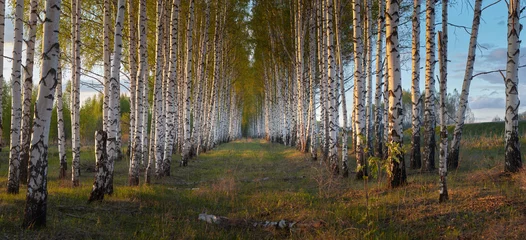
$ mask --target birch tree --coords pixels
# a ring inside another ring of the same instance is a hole
[[[57,102],[56,100],[57,110],[57,123],[58,145],[59,158],[60,166],[59,175],[59,179],[66,179],[67,163],[66,154],[65,141],[66,143],[64,126],[63,109],[62,86],[62,70],[60,61],[60,57],[59,55],[58,73],[57,77],[56,96]]]
[[[162,98],[162,58],[163,34],[163,5],[162,0],[157,0],[156,35],[156,51],[155,60],[156,58],[155,72],[153,104],[153,109],[155,116],[155,122],[152,118],[152,134],[150,136],[153,144],[151,146],[154,151],[150,151],[149,158],[151,159],[155,159],[156,164],[155,169],[156,176],[159,176],[162,171],[162,157],[164,144],[160,143],[165,141],[163,136],[161,136],[161,132],[164,133],[164,124]],[[150,164],[148,164],[146,172],[146,183],[150,183],[152,174],[152,170]]]
[[[386,46],[388,79],[389,103],[389,141],[391,145],[389,148],[390,170],[389,183],[391,187],[397,187],[406,184],[406,172],[403,152],[401,150],[403,142],[403,135],[402,122],[403,118],[402,101],[402,92],[400,66],[400,60],[398,32],[399,16],[399,0],[389,0],[386,4]]]
[[[317,125],[316,121],[315,100],[315,90],[316,66],[319,62],[317,61],[316,50],[316,13],[319,7],[315,5],[315,1],[312,2],[310,17],[309,18],[309,29],[310,27],[309,36],[309,50],[310,58],[309,62],[310,76],[310,90],[309,94],[310,100],[309,108],[310,112],[310,149],[312,160],[317,160],[318,143],[317,138]],[[268,94],[268,91],[265,92]]]
[[[435,107],[435,81],[434,77],[435,59],[435,0],[426,0],[426,72],[425,76],[426,80],[425,91],[425,108],[424,113],[425,121],[425,135],[424,144],[423,161],[424,163],[423,170],[427,171],[431,171],[435,169],[435,150],[436,146],[435,131],[436,122]]]
[[[25,228],[46,226],[47,196],[48,144],[51,115],[53,105],[55,88],[57,85],[57,70],[59,58],[59,45],[58,41],[59,23],[61,4],[61,0],[46,0],[46,13],[44,25],[43,40],[43,58],[41,68],[41,78],[39,82],[39,90],[35,107],[35,112],[34,123],[32,133],[30,153],[28,191],[27,191],[23,225]]]
[[[31,0],[30,5],[30,10],[28,38],[26,42],[26,62],[22,78],[24,81],[22,91],[23,100],[22,105],[22,116],[20,142],[21,149],[20,154],[21,167],[20,176],[20,183],[27,184],[27,169],[29,157],[31,129],[31,105],[33,82],[33,70],[35,50],[36,31],[38,4],[38,0]]]
[[[22,52],[23,30],[23,16],[24,0],[17,0],[15,10],[14,37],[13,55],[11,79],[12,104],[11,115],[10,145],[9,166],[9,170],[7,192],[13,194],[18,194],[19,190],[20,176],[20,130],[22,109],[21,104],[21,70]]]
[[[103,116],[102,121],[103,131],[108,132],[109,106],[110,98],[111,94],[110,83],[109,83],[111,75],[110,70],[111,72],[110,59],[110,45],[109,41],[110,27],[110,0],[103,0],[103,61],[103,88],[104,92],[103,109]]]
[[[354,74],[355,88],[354,100],[356,116],[355,117],[355,129],[357,138],[356,139],[356,153],[357,169],[356,178],[360,179],[367,175],[367,172],[365,166],[364,143],[366,122],[365,115],[365,110],[364,106],[365,102],[365,83],[362,76],[363,72],[362,63],[362,56],[363,48],[361,36],[361,19],[360,15],[361,11],[361,5],[360,0],[353,0],[353,11],[354,53],[355,70]]]
[[[128,17],[129,39],[129,58],[130,92],[130,118],[129,137],[128,156],[131,160],[131,149],[133,145],[134,136],[135,132],[136,104],[136,98],[137,70],[137,24],[136,5],[136,1],[132,0],[128,0]]]
[[[469,44],[468,53],[464,77],[460,98],[459,107],[456,113],[456,122],[447,162],[450,169],[457,169],[459,162],[459,156],[460,144],[466,113],[468,105],[470,85],[473,78],[473,73],[476,56],[476,51],[479,27],[480,23],[482,0],[476,0],[474,6],[474,13]]]
[[[81,62],[80,49],[81,42],[80,41],[80,0],[71,0],[72,18],[72,38],[73,42],[72,53],[73,58],[72,69],[72,80],[71,103],[72,109],[71,113],[72,135],[72,151],[73,155],[72,162],[72,186],[79,186],[80,166],[80,66]]]
[[[420,112],[422,104],[422,100],[420,94],[420,10],[421,0],[414,0],[412,20],[412,86],[411,90],[412,110],[412,129],[411,144],[410,167],[413,169],[420,169],[422,164],[420,145],[421,139],[420,140],[421,124]]]
[[[447,53],[444,46],[448,43],[445,41],[446,35],[445,37],[441,31],[438,34],[438,41],[440,76],[440,108],[440,139],[439,162],[439,176],[440,174],[439,191],[440,192],[439,201],[442,202],[448,200],[448,196],[447,183],[446,179],[447,177],[447,154],[448,137],[446,119],[446,105],[447,83],[446,55]],[[447,0],[443,0],[443,8],[447,8]]]
[[[122,53],[122,29],[124,21],[124,16],[125,6],[124,0],[118,0],[117,13],[115,20],[114,37],[114,55],[111,67],[111,77],[108,82],[110,93],[108,105],[108,110],[107,127],[108,131],[107,136],[107,170],[108,172],[104,186],[106,193],[111,194],[113,193],[113,181],[114,163],[119,157],[120,150],[118,142],[119,134],[118,122],[120,121],[120,110],[119,106],[120,98],[120,91],[119,87],[121,59]]]
[[[139,165],[142,161],[143,158],[142,153],[142,144],[143,132],[141,127],[143,124],[143,94],[145,82],[146,70],[147,72],[146,65],[146,26],[146,0],[140,0],[139,9],[139,59],[139,67],[137,75],[136,94],[135,123],[135,130],[131,156],[128,181],[129,186],[135,186],[139,185]]]
[[[382,86],[383,84],[386,89],[387,87],[382,79],[383,75],[382,50],[383,46],[382,42],[384,37],[383,31],[384,27],[385,16],[384,5],[385,0],[378,0],[378,7],[379,9],[377,19],[377,43],[376,50],[377,48],[376,63],[376,81],[375,104],[375,132],[376,148],[374,149],[376,157],[383,157],[383,129],[384,127],[382,118],[383,116],[383,109],[381,105]]]
[[[95,148],[96,166],[95,170],[96,174],[92,189],[88,202],[97,201],[102,201],[104,197],[105,191],[106,193],[105,187],[109,171],[108,166],[109,166],[106,146],[107,146],[107,135],[105,131],[101,130],[97,130],[95,133]]]
[[[518,90],[519,78],[518,71],[520,52],[520,40],[519,38],[522,27],[520,23],[520,17],[521,9],[519,0],[512,0],[509,2],[508,19],[508,53],[505,82],[506,88],[506,104],[505,127],[505,139],[506,143],[505,162],[505,171],[510,172],[517,172],[522,168],[522,164],[518,128],[518,111],[520,104]]]
[[[187,38],[186,45],[187,43],[186,56],[186,65],[185,69],[186,75],[186,80],[184,88],[184,100],[183,104],[184,112],[184,136],[182,158],[181,162],[181,166],[187,166],[188,161],[190,157],[190,153],[192,146],[190,131],[190,112],[191,96],[192,68],[192,60],[193,56],[192,52],[193,48],[192,43],[193,35],[194,13],[194,0],[190,0],[190,6],[188,19],[187,30]]]
[[[332,172],[337,174],[339,172],[338,163],[337,135],[338,125],[338,84],[336,81],[336,66],[335,59],[336,55],[334,39],[334,33],[333,29],[334,23],[334,6],[333,1],[328,0],[327,8],[328,12],[327,29],[327,49],[329,52],[328,58],[329,62],[328,74],[328,81],[329,101],[330,99],[329,106],[329,162],[331,165]]]
[[[178,42],[178,28],[179,22],[180,0],[173,0],[172,6],[171,19],[170,46],[169,84],[167,89],[166,110],[166,120],[165,135],[166,139],[165,143],[163,156],[164,156],[162,169],[163,169],[162,175],[166,176],[170,176],[171,163],[171,159],[174,142],[176,135],[176,127],[174,126],[176,114],[175,102],[177,98],[175,96],[176,81],[178,76],[177,70],[178,56],[177,57],[179,43]]]

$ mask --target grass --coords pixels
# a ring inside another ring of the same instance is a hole
[[[81,187],[72,188],[69,181],[58,181],[58,156],[55,149],[51,149],[49,173],[48,223],[47,228],[39,230],[21,230],[26,188],[23,186],[19,195],[6,195],[8,156],[5,147],[0,159],[0,238],[45,239],[261,239],[289,238],[294,239],[375,239],[500,238],[519,239],[526,234],[526,174],[507,175],[502,173],[504,156],[502,136],[488,135],[477,137],[468,134],[462,143],[460,168],[448,174],[450,201],[438,204],[438,173],[420,173],[415,170],[408,170],[408,186],[396,189],[387,189],[384,179],[369,179],[369,208],[365,203],[364,181],[332,177],[324,165],[309,160],[309,156],[298,152],[294,149],[260,140],[245,139],[222,145],[212,151],[202,154],[190,162],[188,167],[182,168],[174,166],[171,177],[154,180],[154,184],[137,187],[126,187],[128,165],[126,160],[116,163],[115,194],[100,202],[87,204],[94,173],[85,171],[94,163],[93,149],[83,149]],[[316,228],[285,230],[244,227],[223,227],[198,221],[197,216],[203,212],[238,220],[278,221],[282,219],[305,222],[322,221],[324,225]],[[355,167],[351,156],[351,170]],[[174,165],[178,162],[174,155]]]

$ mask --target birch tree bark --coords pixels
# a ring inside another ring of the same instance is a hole
[[[340,41],[341,43],[340,32],[340,26],[341,28],[340,19],[340,6],[338,5],[336,0],[332,0],[335,7],[335,31],[336,47],[336,64],[338,71],[340,89],[341,104],[343,117],[342,136],[342,148],[341,152],[342,156],[342,177],[348,177],[349,172],[348,165],[348,125],[347,106],[345,92],[344,76],[344,72],[342,58],[341,48]],[[337,117],[336,121],[340,120]]]
[[[153,99],[153,109],[155,116],[155,122],[152,118],[152,124],[151,126],[153,134],[150,135],[154,151],[150,151],[149,157],[150,161],[155,158],[155,170],[156,176],[159,176],[162,171],[162,157],[164,144],[160,144],[164,141],[163,133],[164,135],[164,126],[162,94],[162,59],[163,35],[163,25],[164,19],[162,19],[164,14],[164,8],[162,0],[157,0],[156,37],[156,53],[155,58],[156,60]],[[146,183],[150,183],[152,174],[152,170],[150,164],[148,164],[146,175]]]
[[[439,174],[440,178],[439,187],[439,194],[440,192],[439,201],[443,202],[448,200],[447,180],[446,182],[447,174],[447,159],[448,137],[446,121],[446,105],[447,83],[447,79],[446,56],[445,45],[448,43],[445,40],[446,36],[443,35],[443,32],[439,31],[438,34],[439,61],[440,75],[440,128],[441,131],[440,136],[439,165]],[[447,0],[443,0],[443,8],[447,8]]]
[[[132,148],[135,131],[136,105],[136,97],[137,69],[137,28],[136,5],[136,1],[132,0],[128,0],[128,16],[129,38],[129,58],[130,80],[130,118],[129,137],[128,156],[131,160],[131,148]]]
[[[33,82],[33,70],[35,50],[36,28],[37,21],[38,1],[34,0],[31,0],[30,5],[30,11],[29,24],[28,39],[26,42],[26,62],[23,74],[24,83],[22,91],[23,100],[22,105],[22,117],[20,141],[21,148],[20,155],[21,167],[20,176],[20,182],[23,184],[27,184],[27,173],[28,166],[30,145],[31,127],[31,108],[30,110]]]
[[[372,88],[372,23],[372,4],[371,0],[364,0],[365,20],[365,32],[364,36],[366,44],[365,45],[365,63],[364,67],[365,73],[362,77],[366,77],[366,101],[365,105],[366,117],[366,145],[369,150],[368,151],[367,157],[371,155],[373,148],[373,119]]]
[[[435,150],[436,146],[435,131],[436,122],[435,107],[435,81],[434,77],[435,59],[435,0],[426,0],[426,73],[425,109],[424,111],[425,133],[423,159],[424,165],[422,170],[429,171],[433,171],[435,168]]]
[[[65,145],[66,141],[65,136],[64,122],[63,113],[63,109],[62,86],[62,70],[60,60],[60,54],[59,59],[57,70],[58,69],[56,92],[57,104],[57,123],[58,145],[59,158],[60,166],[59,175],[59,179],[66,179],[67,166],[66,149]]]
[[[378,0],[378,10],[379,8],[377,19],[377,43],[376,50],[377,48],[376,67],[376,81],[375,104],[375,130],[375,138],[376,142],[374,152],[377,157],[383,158],[383,129],[384,127],[382,118],[384,113],[383,109],[381,105],[382,85],[387,88],[383,80],[383,64],[382,60],[383,50],[383,43],[382,41],[384,37],[383,33],[385,17],[384,0]]]
[[[365,83],[363,77],[363,60],[362,56],[363,48],[361,34],[361,5],[360,0],[353,0],[353,22],[354,40],[353,38],[354,46],[354,54],[355,70],[354,74],[355,84],[355,94],[354,99],[356,115],[354,121],[355,119],[356,142],[356,154],[357,168],[356,179],[362,179],[367,174],[364,151],[365,143],[364,144],[366,122],[365,115]]]
[[[402,122],[403,118],[402,99],[402,92],[400,66],[400,59],[398,34],[399,14],[399,0],[388,0],[386,6],[386,49],[388,68],[387,67],[388,72],[389,110],[389,141],[392,146],[389,149],[390,170],[389,183],[390,187],[397,187],[407,183],[404,156],[403,151],[401,150],[403,142],[403,135]]]
[[[95,178],[90,196],[87,202],[98,201],[102,201],[104,197],[106,190],[105,188],[109,171],[108,166],[109,166],[106,145],[107,147],[107,136],[106,132],[102,130],[95,131],[95,145],[96,167],[95,171],[96,173]]]
[[[108,134],[109,104],[111,94],[110,83],[109,83],[111,75],[110,58],[109,38],[110,30],[110,0],[103,0],[103,61],[103,74],[104,78],[103,81],[104,89],[103,112],[103,116],[102,121],[103,131],[106,131]]]
[[[129,185],[134,186],[139,185],[139,166],[142,161],[142,142],[143,108],[143,94],[145,82],[146,66],[146,24],[146,0],[140,0],[139,11],[139,42],[140,40],[139,49],[139,67],[137,75],[136,94],[135,125],[135,130],[132,151],[132,155],[130,163],[128,182]]]
[[[194,124],[193,129],[195,134],[192,134],[195,142],[194,145],[196,152],[197,157],[200,152],[202,137],[203,128],[203,124],[201,120],[203,114],[202,110],[203,106],[202,102],[203,98],[203,88],[207,79],[206,74],[206,64],[208,45],[208,31],[210,23],[210,2],[207,0],[205,2],[205,23],[203,29],[202,44],[200,54],[199,70],[197,78],[198,86],[196,102],[196,113],[194,117]]]
[[[72,0],[71,2],[72,16],[72,38],[73,42],[72,53],[73,58],[72,71],[72,86],[71,103],[72,109],[71,113],[72,135],[72,151],[73,155],[72,160],[72,186],[80,186],[79,178],[80,176],[80,66],[81,62],[80,51],[81,40],[80,39],[80,14],[81,4],[80,0]]]
[[[420,112],[422,101],[420,94],[420,10],[421,0],[414,0],[412,20],[412,86],[411,90],[412,110],[412,129],[410,167],[413,169],[421,169],[421,153],[420,146],[421,138],[420,140],[421,125]]]
[[[111,194],[113,193],[113,182],[114,162],[119,158],[120,152],[118,141],[119,135],[120,109],[119,105],[120,99],[120,87],[119,89],[121,59],[122,53],[122,31],[124,20],[125,5],[124,0],[118,0],[117,13],[115,20],[114,37],[114,53],[113,62],[111,66],[111,77],[108,82],[110,93],[108,107],[107,130],[108,128],[107,139],[107,175],[104,187],[106,193]]]
[[[334,33],[333,29],[334,23],[334,8],[333,1],[328,0],[327,8],[328,12],[327,29],[328,37],[327,42],[329,54],[328,57],[329,62],[328,81],[329,101],[330,99],[329,106],[329,163],[331,164],[331,168],[334,174],[339,174],[338,161],[337,136],[337,131],[339,130],[338,123],[338,98],[337,100],[338,85],[336,82],[336,65],[335,60],[336,54],[334,40]]]
[[[191,0],[190,3],[189,16],[187,28],[187,35],[186,66],[185,71],[187,75],[186,77],[183,108],[184,108],[184,135],[183,150],[182,155],[181,166],[187,166],[190,157],[190,153],[192,146],[191,138],[190,133],[190,112],[191,96],[192,68],[192,60],[193,56],[192,52],[193,48],[192,43],[193,35],[194,13],[194,0]]]
[[[170,49],[169,82],[167,92],[168,99],[166,99],[166,122],[165,135],[166,139],[165,143],[163,156],[164,156],[161,176],[170,176],[171,163],[171,159],[174,142],[176,137],[175,130],[176,132],[175,119],[176,112],[175,103],[176,99],[175,94],[177,75],[177,63],[178,55],[177,57],[179,43],[178,42],[178,33],[180,0],[173,0],[172,7],[171,18]]]
[[[57,70],[59,58],[59,45],[58,41],[59,25],[59,20],[61,4],[61,0],[46,0],[46,21],[44,22],[43,43],[43,57],[41,69],[41,78],[39,82],[39,90],[35,107],[35,114],[31,142],[28,189],[24,214],[23,227],[28,228],[34,228],[46,225],[47,199],[47,190],[48,146],[49,132],[52,109],[54,98],[53,94],[57,85]]]
[[[509,2],[508,19],[508,58],[507,62],[505,83],[506,87],[506,104],[505,127],[506,153],[505,151],[505,171],[510,172],[517,172],[522,168],[522,164],[518,128],[518,111],[520,104],[518,90],[519,79],[518,72],[520,49],[520,40],[519,38],[522,27],[520,23],[520,17],[521,9],[519,0],[512,0]]]
[[[480,23],[482,0],[475,0],[474,13],[467,59],[464,77],[460,99],[459,107],[456,113],[456,122],[447,162],[450,169],[457,169],[459,162],[459,157],[460,143],[462,135],[462,132],[465,120],[466,110],[468,106],[470,85],[473,77],[473,73],[476,56],[476,51],[479,27]]]
[[[23,16],[24,0],[17,0],[15,10],[14,38],[13,55],[11,79],[12,105],[11,114],[10,145],[9,166],[9,170],[7,192],[11,194],[18,194],[19,190],[20,176],[20,130],[22,109],[21,102],[21,69],[22,53],[23,31]]]
[[[309,50],[310,58],[309,64],[310,74],[310,90],[309,94],[310,100],[309,99],[310,121],[310,151],[312,160],[317,160],[318,143],[317,138],[317,129],[315,103],[315,89],[316,67],[319,63],[316,57],[316,21],[316,12],[318,8],[313,0],[309,20],[309,29],[310,27],[309,36],[309,42],[310,46]]]

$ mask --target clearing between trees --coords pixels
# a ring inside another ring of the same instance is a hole
[[[71,188],[71,181],[58,179],[59,168],[57,148],[50,149],[48,216],[47,227],[39,230],[22,230],[25,194],[12,195],[2,191],[0,195],[0,237],[8,239],[71,239],[75,238],[98,239],[205,239],[254,239],[277,238],[310,239],[357,239],[374,238],[393,239],[476,238],[483,236],[489,238],[519,238],[526,234],[526,178],[524,174],[510,175],[503,173],[504,140],[492,134],[488,136],[467,137],[463,143],[459,170],[449,173],[450,201],[438,204],[438,172],[424,173],[408,168],[408,186],[389,190],[384,177],[361,179],[333,177],[328,166],[310,160],[310,155],[300,153],[295,149],[257,139],[245,139],[222,145],[190,161],[186,168],[172,168],[172,176],[153,180],[151,185],[127,186],[128,158],[115,164],[115,193],[100,202],[87,203],[92,186],[94,158],[93,149],[83,149],[81,160],[81,187]],[[211,224],[197,219],[202,212],[228,218],[227,224]],[[3,150],[0,159],[0,184],[7,185],[7,151]],[[297,224],[289,228],[264,227],[265,221],[278,222],[282,220]],[[351,171],[355,171],[356,165],[350,165]],[[468,126],[474,130],[482,126]]]

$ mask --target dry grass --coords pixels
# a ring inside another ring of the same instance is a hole
[[[503,174],[503,152],[500,145],[484,150],[480,149],[498,143],[492,136],[477,139],[477,144],[468,138],[463,142],[461,156],[461,168],[449,173],[448,183],[450,200],[442,204],[438,204],[438,174],[408,170],[408,186],[396,189],[387,189],[384,179],[355,180],[353,176],[346,178],[332,176],[326,165],[311,161],[308,154],[303,154],[293,149],[259,140],[243,140],[223,145],[214,150],[201,155],[185,168],[173,167],[171,177],[157,180],[150,186],[126,187],[127,165],[124,161],[117,163],[115,185],[116,193],[101,203],[87,204],[87,197],[91,187],[92,173],[84,172],[81,180],[83,184],[81,188],[71,188],[69,181],[56,180],[58,166],[55,160],[50,160],[50,170],[48,228],[37,231],[19,229],[24,203],[24,195],[7,195],[4,188],[0,188],[0,238],[67,239],[197,239],[440,239],[521,239],[526,233],[526,173]],[[301,222],[320,222],[314,228],[287,230],[252,228],[245,225],[222,227],[197,221],[198,214],[203,212],[244,221],[278,221],[282,219]],[[6,160],[0,160],[0,184],[5,186],[7,179]],[[82,159],[84,165],[89,165],[93,158],[86,154]],[[366,192],[370,198],[366,207]],[[352,156],[349,163],[354,164]]]

